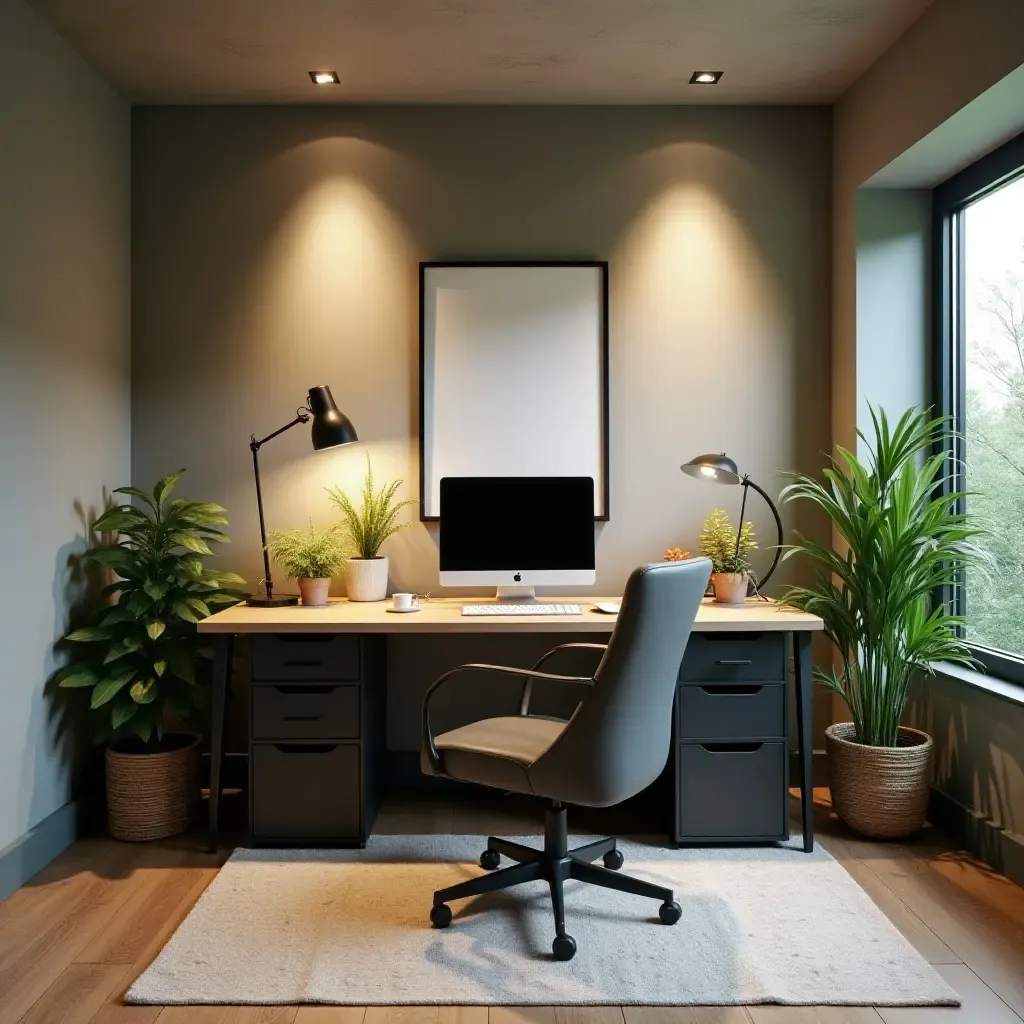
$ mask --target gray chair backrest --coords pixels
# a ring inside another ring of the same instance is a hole
[[[555,744],[528,770],[536,793],[587,806],[607,806],[621,802],[650,785],[663,771],[670,749],[673,705],[680,666],[694,620],[710,576],[711,562],[701,558],[635,569],[629,578],[609,646],[599,665],[592,688]]]

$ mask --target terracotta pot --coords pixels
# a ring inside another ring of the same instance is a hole
[[[331,578],[299,578],[297,582],[299,587],[302,606],[313,607],[326,607],[331,582]]]
[[[167,733],[164,739],[167,749],[152,753],[134,749],[140,741],[124,741],[112,744],[106,751],[106,789],[108,812],[108,833],[115,838],[130,841],[154,840],[179,834],[187,830],[199,797],[198,774],[198,745],[200,736],[190,733]]]
[[[744,573],[712,573],[710,579],[715,591],[715,599],[716,603],[733,604],[742,604],[746,599],[748,588],[748,575]]]
[[[353,601],[370,602],[383,600],[387,597],[388,574],[389,568],[387,556],[380,556],[370,559],[350,558],[346,573],[346,586],[348,598]]]
[[[933,741],[926,733],[907,727],[899,727],[897,748],[877,747],[854,742],[855,728],[852,722],[832,724],[825,730],[829,780],[833,806],[839,818],[852,829],[870,837],[890,839],[904,838],[917,832],[925,823],[930,792]]]

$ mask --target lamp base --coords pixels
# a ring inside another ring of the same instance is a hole
[[[299,597],[295,595],[277,595],[269,598],[265,595],[254,595],[246,599],[245,605],[252,607],[274,608],[292,606],[299,604]]]

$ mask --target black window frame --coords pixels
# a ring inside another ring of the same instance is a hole
[[[933,190],[933,232],[934,258],[933,275],[935,346],[933,365],[933,400],[937,410],[951,419],[955,433],[946,449],[948,454],[945,477],[946,490],[962,489],[964,466],[963,412],[966,402],[966,349],[960,342],[965,330],[963,265],[965,252],[962,215],[968,206],[1024,175],[1024,137],[1022,133],[943,182]],[[1024,652],[1016,654],[970,643],[973,654],[988,674],[1024,687]],[[957,614],[965,614],[967,596],[963,587],[937,596]]]

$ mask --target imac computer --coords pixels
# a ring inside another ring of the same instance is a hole
[[[498,601],[529,603],[535,599],[534,586],[575,586],[595,583],[594,480],[589,477],[443,477],[440,482],[440,581],[443,586],[496,586]]]

